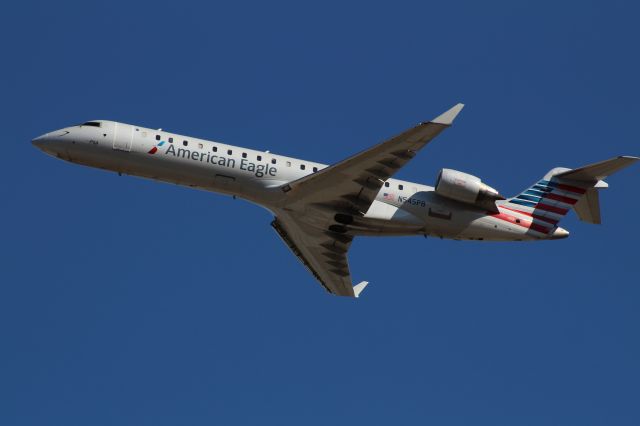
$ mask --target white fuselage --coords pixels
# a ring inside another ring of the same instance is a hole
[[[121,123],[101,120],[48,133],[33,140],[34,145],[54,156],[75,163],[117,172],[240,197],[262,206],[277,215],[286,207],[282,186],[327,167],[323,164],[239,147]],[[487,210],[455,201],[436,194],[433,187],[389,178],[362,219],[352,225],[354,235],[430,235],[445,238],[487,240],[535,240],[551,238],[528,233],[526,228],[517,225],[519,216],[514,212],[511,219],[499,218]],[[310,223],[323,228],[326,224],[326,215],[309,207],[303,213]]]

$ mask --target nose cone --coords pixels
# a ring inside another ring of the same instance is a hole
[[[569,236],[569,232],[566,230],[560,227],[557,227],[552,234],[550,238],[553,239],[561,239],[566,238]]]
[[[32,144],[39,149],[48,154],[55,156],[59,156],[66,151],[69,140],[67,136],[71,132],[67,130],[57,130],[42,135],[32,140]]]
[[[48,134],[49,133],[45,134],[35,138],[31,141],[34,146],[40,149],[42,149],[44,144],[45,144]]]

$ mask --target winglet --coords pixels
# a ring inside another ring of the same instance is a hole
[[[370,282],[364,281],[363,281],[358,284],[354,286],[353,287],[354,295],[357,299],[358,298],[360,294],[365,288],[369,283]]]
[[[464,104],[458,103],[453,107],[439,116],[430,121],[433,123],[439,124],[446,125],[450,126],[453,122],[456,117],[464,107]]]

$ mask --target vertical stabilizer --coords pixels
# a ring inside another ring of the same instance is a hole
[[[599,198],[599,191],[595,188],[589,188],[586,192],[584,196],[574,205],[574,209],[579,219],[585,222],[593,224],[600,224],[601,220]]]

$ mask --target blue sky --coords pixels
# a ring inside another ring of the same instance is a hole
[[[610,177],[610,189],[602,194],[603,226],[580,223],[572,213],[561,225],[573,232],[568,240],[536,243],[477,243],[418,238],[356,239],[349,257],[354,279],[372,282],[358,301],[330,297],[304,270],[270,228],[268,212],[240,200],[73,165],[45,156],[28,142],[38,134],[90,119],[111,119],[331,163],[433,117],[460,101],[468,105],[456,122],[396,177],[431,184],[442,166],[470,172],[506,194],[514,194],[556,166],[574,167],[619,155],[640,155],[638,120],[640,110],[639,7],[633,2],[394,2],[392,6],[336,2],[301,3],[119,2],[23,2],[3,7],[0,111],[5,135],[0,185],[2,223],[0,289],[0,423],[4,425],[346,424],[533,425],[639,425],[640,371],[638,250],[639,166]]]

